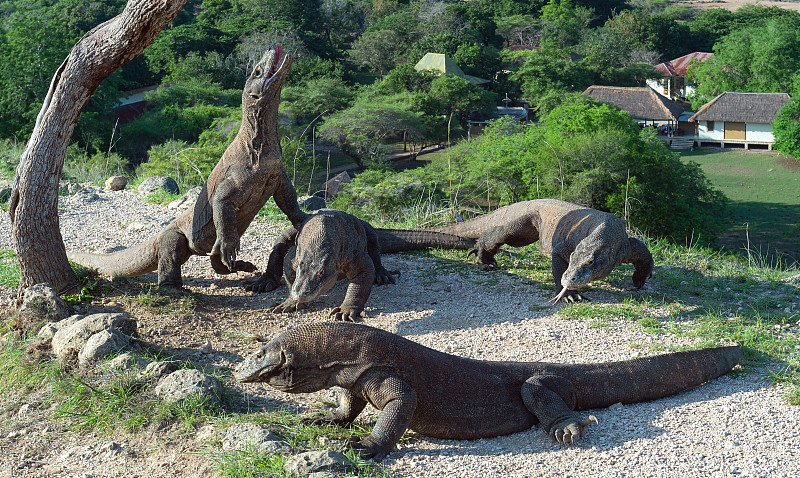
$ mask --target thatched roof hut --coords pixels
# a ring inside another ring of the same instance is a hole
[[[720,121],[770,124],[774,122],[780,109],[789,102],[790,96],[785,93],[759,93],[737,92],[724,92],[703,106],[691,117],[689,121]]]
[[[602,102],[610,103],[627,112],[635,119],[646,120],[661,120],[677,122],[679,117],[684,110],[680,105],[661,95],[649,87],[629,87],[599,86],[595,85],[585,89],[584,94]]]

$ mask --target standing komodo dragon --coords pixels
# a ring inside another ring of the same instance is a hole
[[[579,440],[592,417],[583,420],[575,411],[606,407],[619,402],[625,404],[654,400],[695,387],[730,371],[741,358],[740,346],[718,347],[615,362],[590,364],[567,364],[481,361],[454,356],[431,349],[391,333],[359,324],[337,322],[308,324],[284,332],[238,366],[233,375],[241,382],[266,382],[283,392],[307,393],[338,386],[343,388],[338,407],[328,416],[317,416],[315,420],[345,425],[353,422],[368,403],[381,411],[371,435],[359,440],[351,439],[349,444],[365,458],[380,459],[390,452],[408,427],[431,437],[460,440],[499,436],[523,431],[539,423],[557,442],[568,443]]]
[[[282,166],[280,140],[277,129],[277,114],[282,84],[292,64],[292,54],[288,51],[281,60],[281,49],[278,45],[266,52],[253,69],[245,84],[242,95],[242,122],[238,133],[210,174],[195,204],[159,233],[141,244],[112,254],[71,253],[69,257],[74,261],[110,276],[135,276],[158,270],[158,286],[181,288],[182,284],[180,267],[192,255],[211,255],[211,264],[215,272],[222,274],[241,271],[251,272],[256,269],[252,263],[235,260],[240,246],[240,237],[269,198],[274,197],[276,203],[293,224],[300,224],[305,216],[298,206],[295,190]]]
[[[554,199],[538,199],[513,204],[484,215],[460,223],[425,229],[469,238],[477,241],[472,253],[476,254],[478,264],[487,269],[498,267],[494,257],[503,244],[520,247],[539,241],[539,251],[552,259],[552,275],[559,294],[553,301],[579,301],[585,298],[575,291],[592,281],[608,276],[614,267],[622,263],[632,263],[635,268],[633,283],[636,288],[641,288],[653,272],[654,263],[650,252],[640,240],[628,236],[623,220],[612,214]]]
[[[380,254],[384,252],[397,252],[428,247],[456,247],[468,250],[474,245],[474,241],[441,233],[384,229],[376,231],[370,224],[342,211],[330,209],[321,209],[307,216],[299,230],[293,226],[286,229],[274,244],[265,273],[245,286],[245,290],[257,292],[272,291],[280,285],[282,276],[286,278],[291,295],[282,303],[273,308],[272,312],[293,312],[331,289],[337,280],[347,277],[350,282],[343,303],[331,312],[331,319],[353,321],[361,315],[374,283],[380,285],[395,283],[394,277],[381,263]]]

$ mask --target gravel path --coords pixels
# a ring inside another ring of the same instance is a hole
[[[774,477],[800,477],[800,407],[789,406],[780,398],[781,388],[766,380],[766,370],[752,366],[685,393],[652,402],[592,411],[600,423],[590,427],[580,444],[564,447],[555,444],[538,428],[508,436],[470,441],[435,440],[412,433],[383,464],[396,476],[431,477],[625,476],[660,477],[741,476]],[[467,357],[496,360],[534,360],[575,363],[624,359],[646,354],[654,347],[692,345],[694,338],[649,334],[625,316],[603,322],[603,327],[592,327],[592,317],[570,320],[558,317],[558,307],[542,307],[553,294],[552,285],[536,283],[500,272],[485,272],[421,254],[385,256],[386,268],[402,270],[397,286],[375,287],[368,303],[366,324],[383,328],[434,348]],[[222,278],[212,273],[207,258],[194,257],[182,268],[189,288],[205,297],[205,306],[185,323],[143,317],[140,323],[146,340],[191,352],[209,339],[218,353],[206,359],[216,367],[229,368],[258,346],[241,338],[242,334],[258,334],[269,337],[288,326],[325,319],[330,308],[341,302],[345,286],[342,282],[302,313],[274,315],[264,309],[286,296],[286,287],[254,297],[242,291],[239,282],[250,274]],[[100,200],[87,203],[75,197],[61,198],[61,229],[68,250],[99,250],[140,242],[160,228],[156,225],[135,230],[126,227],[135,220],[150,217],[160,221],[176,214],[165,207],[147,204],[131,192],[100,192]],[[234,385],[247,396],[254,409],[287,406],[300,411],[317,405],[318,399],[332,396],[329,391],[306,395],[285,395],[261,384]],[[243,236],[240,258],[264,266],[273,240],[285,225],[257,222]],[[162,452],[126,457],[155,471],[145,476],[201,476],[196,472],[181,475],[180,466],[152,466],[152,460],[167,460]],[[94,476],[130,476],[123,460],[115,468],[108,459],[95,463],[82,459],[83,470],[95,470]],[[616,302],[628,292],[604,281],[588,294],[597,303]],[[0,214],[0,248],[11,248],[7,214]],[[51,444],[40,452],[44,459],[57,457],[65,452]],[[47,476],[73,476],[77,468],[50,468]],[[187,458],[192,449],[185,452],[170,451],[170,464]],[[658,280],[648,283],[649,292],[658,292]],[[6,476],[46,476],[32,474]]]

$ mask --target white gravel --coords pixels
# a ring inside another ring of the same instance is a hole
[[[420,477],[530,477],[535,476],[622,477],[791,477],[800,476],[800,407],[789,406],[781,398],[781,388],[766,379],[766,369],[750,365],[744,372],[724,377],[687,392],[648,403],[619,406],[593,411],[600,424],[590,426],[584,439],[577,445],[564,447],[553,443],[539,428],[508,436],[470,441],[436,440],[410,432],[399,448],[383,463],[393,475]],[[649,346],[676,346],[693,344],[693,338],[645,333],[641,327],[623,317],[606,321],[602,327],[591,327],[591,318],[568,320],[557,317],[558,307],[542,307],[553,294],[552,284],[536,283],[500,272],[483,272],[473,267],[450,268],[447,263],[425,255],[385,255],[386,268],[402,270],[397,286],[375,287],[369,301],[365,323],[397,333],[430,347],[468,357],[496,360],[552,361],[571,363],[617,360],[649,353]],[[140,242],[158,229],[130,230],[124,226],[143,217],[162,219],[176,214],[162,206],[146,204],[132,192],[101,192],[99,201],[84,203],[74,197],[60,199],[62,233],[68,250],[98,250]],[[253,299],[257,303],[235,324],[218,324],[222,329],[242,329],[255,333],[274,331],[275,327],[325,319],[329,308],[341,302],[345,284],[340,282],[332,292],[314,303],[308,311],[278,317],[262,310],[287,293],[285,287]],[[274,237],[285,225],[256,222],[243,237],[240,258],[264,266]],[[262,384],[243,386],[245,392],[301,409],[330,394],[284,395]],[[183,269],[184,277],[217,280],[205,258],[193,257]],[[588,294],[596,303],[615,302],[626,293],[605,282]],[[0,248],[11,248],[10,227],[7,214],[0,214]],[[257,347],[243,342],[235,352],[243,356]],[[226,294],[248,295],[235,285]],[[654,280],[647,287],[660,287]]]

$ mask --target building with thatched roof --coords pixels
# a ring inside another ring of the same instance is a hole
[[[427,53],[414,67],[416,71],[429,70],[437,73],[457,76],[464,79],[477,86],[490,83],[492,81],[465,74],[446,54],[431,53]]]
[[[647,85],[667,97],[674,100],[685,100],[686,97],[693,92],[694,86],[687,80],[687,73],[688,69],[692,64],[705,61],[715,55],[713,53],[705,52],[694,52],[683,56],[654,66],[655,70],[660,73],[663,77],[647,80]]]
[[[698,146],[711,145],[718,145],[722,147],[731,147],[735,145],[748,149],[753,146],[770,149],[774,141],[772,125],[782,107],[789,102],[789,95],[785,93],[756,93],[724,92],[699,109],[690,119],[698,125],[696,131]]]
[[[599,101],[612,104],[629,113],[632,118],[642,123],[653,122],[665,122],[669,124],[677,124],[679,118],[684,111],[683,107],[661,95],[649,87],[629,87],[599,86],[595,85],[585,89],[584,94]]]

